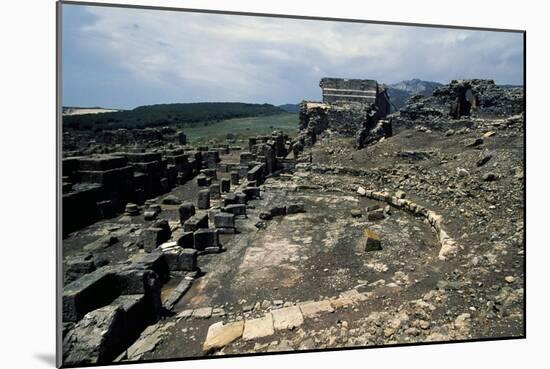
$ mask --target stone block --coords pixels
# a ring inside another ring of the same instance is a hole
[[[203,344],[203,351],[207,353],[224,347],[230,343],[241,337],[243,332],[244,326],[244,321],[243,320],[230,323],[225,323],[221,321],[211,325],[208,330],[206,338]]]
[[[243,188],[243,192],[246,196],[247,200],[259,199],[260,197],[260,188],[258,187],[246,187],[244,190]]]
[[[231,181],[228,179],[221,179],[220,184],[222,194],[223,193],[228,193],[230,190]]]
[[[188,232],[183,232],[183,234],[178,238],[177,243],[180,246],[184,248],[194,248],[194,239],[193,232],[191,231],[186,231]]]
[[[220,212],[214,215],[214,226],[217,228],[234,228],[235,226],[235,215],[231,213],[221,212]]]
[[[302,325],[304,321],[303,316],[299,307],[297,306],[293,306],[284,308],[272,310],[271,312],[273,319],[274,330],[282,330],[293,329]]]
[[[184,224],[184,231],[187,232],[193,232],[199,229],[206,228],[208,228],[208,215],[205,213],[197,213],[186,221]]]
[[[275,206],[271,208],[269,212],[270,213],[272,217],[278,216],[282,216],[286,215],[286,207],[284,206]]]
[[[231,184],[235,185],[239,185],[240,176],[238,171],[232,171],[231,173],[230,171],[231,180]]]
[[[181,224],[184,225],[185,221],[186,221],[195,214],[195,207],[192,203],[188,202],[184,202],[178,209]]]
[[[365,245],[365,251],[375,251],[380,250],[382,249],[381,245],[380,236],[375,232],[367,229],[364,233],[366,238]]]
[[[70,283],[63,288],[62,307],[63,322],[75,322],[81,319],[87,313],[93,310],[109,303],[120,294],[115,279],[115,275],[107,266],[96,270]]]
[[[198,191],[197,204],[198,209],[206,209],[210,208],[210,193],[209,189],[205,189],[203,190]]]
[[[137,258],[134,259],[133,267],[140,269],[145,269],[154,271],[161,279],[163,282],[169,279],[169,270],[165,259],[163,253],[158,250],[156,250],[150,253],[139,254]]]
[[[197,185],[200,187],[206,187],[210,185],[211,183],[211,179],[209,179],[206,175],[202,174],[200,174],[196,177],[197,181]]]
[[[184,248],[179,255],[179,270],[184,271],[193,271],[197,269],[197,250],[194,249]]]
[[[305,212],[305,207],[303,203],[294,203],[286,206],[286,213],[288,214],[292,214],[301,213]]]
[[[231,204],[222,208],[222,212],[230,213],[235,215],[238,216],[245,216],[246,218],[246,205],[242,204]]]
[[[302,313],[305,318],[310,318],[315,317],[323,313],[330,313],[334,311],[334,310],[329,300],[320,300],[322,301],[304,303],[299,305],[300,309]]]
[[[252,153],[250,152],[246,152],[246,151],[240,153],[240,164],[247,164],[255,159]]]
[[[127,160],[125,157],[119,156],[102,155],[97,157],[83,157],[78,160],[79,169],[82,171],[104,171],[112,169],[119,168],[127,166]]]
[[[206,248],[215,247],[213,248],[219,247],[219,235],[217,231],[212,229],[202,228],[194,232],[194,241],[195,249],[201,251],[205,250]]]
[[[267,315],[261,318],[246,320],[244,326],[242,338],[246,341],[260,338],[270,336],[274,334],[273,319],[271,314],[267,314]]]
[[[151,252],[155,249],[161,244],[165,241],[163,234],[164,230],[162,228],[158,228],[150,227],[152,228],[147,228],[142,231],[144,250],[146,252]]]
[[[214,184],[211,184],[209,187],[210,195],[210,199],[219,199],[221,194],[220,188],[220,184],[218,183]]]
[[[63,342],[63,365],[67,366],[98,365],[110,363],[124,350],[126,339],[124,320],[124,311],[119,305],[109,305],[93,311],[71,329],[67,334]]]

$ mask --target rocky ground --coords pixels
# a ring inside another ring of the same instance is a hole
[[[262,199],[250,203],[248,217],[237,221],[240,234],[224,237],[225,253],[200,256],[199,261],[203,274],[174,309],[175,315],[157,324],[153,338],[146,333],[129,351],[126,360],[175,358],[211,355],[280,351],[522,336],[524,332],[523,155],[523,118],[519,116],[506,119],[457,121],[454,128],[439,130],[421,125],[413,129],[397,126],[392,137],[361,151],[354,150],[350,139],[335,137],[327,131],[311,150],[312,163],[300,164],[293,171],[268,179],[263,187]],[[385,208],[388,204],[362,196],[362,189],[405,193],[405,197],[439,214],[448,233],[457,243],[457,250],[443,261],[438,256],[442,245],[427,221],[394,206],[382,212],[383,219],[369,219],[368,207]],[[263,209],[295,201],[303,202],[306,212],[262,220],[258,217]],[[366,228],[380,234],[382,251],[364,252]]]
[[[247,216],[236,219],[237,234],[221,235],[224,253],[199,255],[200,270],[190,288],[167,316],[144,331],[139,338],[118,360],[124,361],[283,351],[512,337],[524,336],[524,116],[450,119],[428,115],[421,108],[413,123],[405,114],[393,115],[393,135],[360,151],[354,148],[354,139],[340,136],[328,130],[322,133],[315,144],[301,153],[301,160],[294,168],[271,176],[261,187],[261,198],[248,203]],[[65,257],[81,252],[97,237],[116,235],[118,243],[94,249],[94,257],[123,262],[140,254],[140,233],[146,222],[142,216],[123,216],[102,221],[70,235],[64,242]],[[194,179],[158,199],[162,209],[159,218],[168,220],[174,237],[180,230],[176,205],[162,204],[163,197],[174,196],[183,201],[194,201],[199,189]],[[268,217],[265,211],[301,203],[300,211]],[[164,287],[162,296],[165,300],[183,277],[175,275]],[[222,156],[222,163],[238,163],[238,152]],[[228,178],[228,173],[218,172],[218,178]],[[374,251],[365,247],[375,240]]]

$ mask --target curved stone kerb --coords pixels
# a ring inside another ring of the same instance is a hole
[[[442,245],[438,255],[439,260],[444,260],[455,255],[458,250],[458,245],[455,240],[450,237],[443,226],[443,219],[442,215],[438,214],[434,211],[428,209],[407,199],[397,197],[386,191],[382,192],[379,192],[371,190],[365,190],[365,196],[372,199],[385,202],[393,206],[409,212],[415,215],[425,218],[436,233],[439,242]]]

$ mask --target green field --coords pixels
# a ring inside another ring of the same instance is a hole
[[[213,122],[198,123],[194,125],[186,125],[180,129],[186,134],[189,143],[193,145],[204,144],[209,144],[212,140],[221,143],[226,143],[228,137],[234,138],[236,144],[247,143],[250,136],[269,134],[275,130],[281,130],[293,138],[296,134],[298,129],[298,114],[294,113],[283,113],[274,115],[244,118],[236,118]]]

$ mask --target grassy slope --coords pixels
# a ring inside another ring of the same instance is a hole
[[[181,127],[186,134],[190,143],[194,145],[199,144],[206,144],[211,140],[216,140],[217,142],[224,143],[228,134],[235,134],[238,144],[248,143],[248,136],[268,134],[275,130],[281,130],[292,136],[296,135],[298,126],[298,114],[294,113],[284,113],[275,115],[245,118],[236,118],[215,122],[198,124],[191,127]]]

